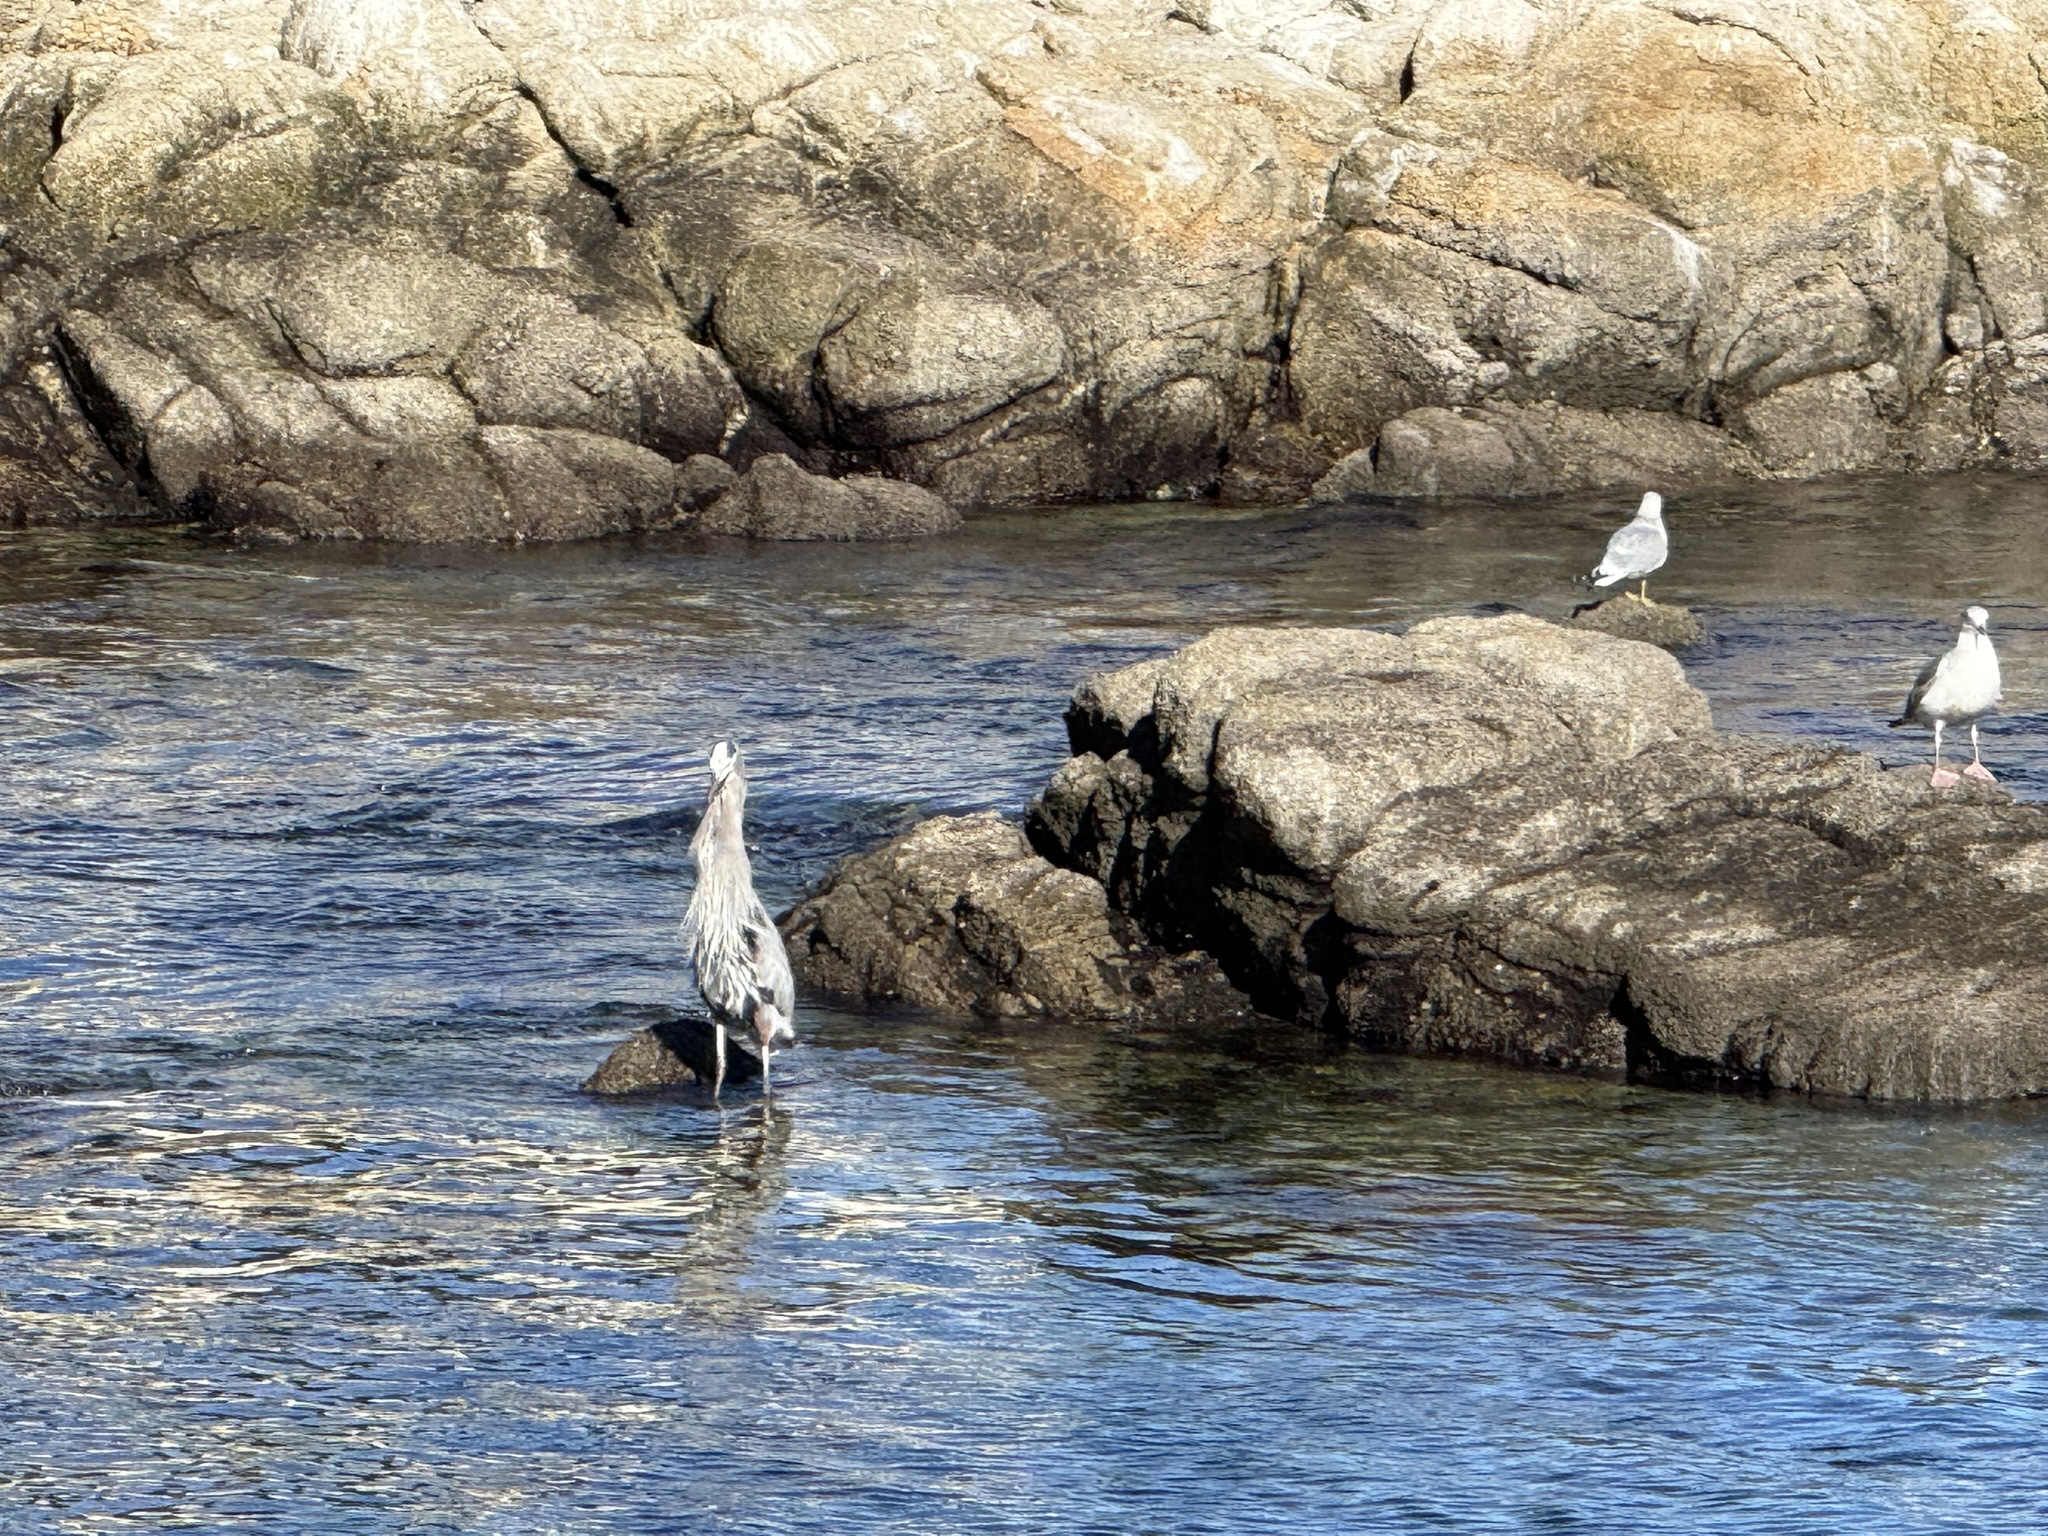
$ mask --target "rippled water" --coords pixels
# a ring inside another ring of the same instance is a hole
[[[1019,805],[1063,754],[1059,707],[1074,680],[1231,620],[1383,623],[1499,602],[1562,614],[1621,504],[1230,515],[1181,507],[977,520],[963,537],[898,549],[710,547],[685,541],[510,552],[235,551],[171,532],[0,535],[0,1530],[354,1532],[2006,1531],[2048,1528],[2047,1119],[2030,1107],[1937,1114],[1688,1095],[1342,1052],[1280,1029],[1204,1044],[805,1011],[772,1128],[750,1098],[594,1104],[574,1089],[611,1043],[678,996],[676,933],[705,744],[732,733],[749,749],[762,885],[780,903],[839,856],[936,809]],[[1687,662],[1728,726],[1829,735],[1912,761],[1926,741],[1881,726],[1967,600],[1991,607],[2012,710],[1987,732],[1987,758],[2024,794],[2048,795],[2047,490],[1994,479],[1674,499],[1675,564],[1652,592],[1696,603],[1715,637]]]

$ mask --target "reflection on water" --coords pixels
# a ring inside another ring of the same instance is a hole
[[[779,902],[841,855],[936,809],[1019,805],[1062,755],[1059,708],[1074,679],[1227,621],[1382,623],[1499,603],[1562,614],[1631,495],[1601,504],[1224,515],[1174,508],[979,520],[960,538],[881,549],[704,547],[684,541],[521,552],[233,551],[165,532],[0,536],[0,1426],[0,1529],[31,1531],[1559,1531],[2028,1530],[2044,1524],[2044,1122],[2033,1109],[1929,1115],[1692,1096],[1344,1053],[1278,1029],[1208,1044],[807,1013],[766,1132],[751,1098],[594,1105],[573,1089],[611,1042],[676,993],[676,933],[705,744],[734,734],[756,767],[757,869]],[[1881,727],[1967,600],[1991,607],[2012,710],[1987,733],[1987,756],[2025,794],[2048,794],[2042,629],[2048,494],[2024,480],[1984,479],[1673,500],[1674,563],[1652,590],[1699,606],[1715,635],[1688,663],[1727,725],[1828,735],[1908,760],[1926,743]]]

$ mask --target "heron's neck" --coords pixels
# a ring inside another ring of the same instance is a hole
[[[701,879],[714,874],[720,862],[711,857],[713,848],[730,849],[740,872],[748,869],[743,834],[744,788],[735,782],[729,781],[709,798],[703,816],[689,846]]]

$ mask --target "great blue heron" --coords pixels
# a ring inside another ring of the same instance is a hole
[[[790,964],[780,936],[755,891],[742,833],[746,783],[738,749],[729,741],[719,741],[710,753],[710,782],[704,814],[689,846],[698,876],[683,924],[698,990],[714,1019],[716,1040],[716,1071],[712,1087],[714,1099],[723,1087],[727,1027],[750,1029],[758,1037],[765,1099],[770,1087],[770,1056],[776,1043],[793,1044],[794,987]]]
[[[1662,519],[1662,498],[1657,492],[1645,494],[1633,520],[1612,535],[1600,563],[1590,577],[1595,587],[1607,587],[1619,581],[1642,580],[1640,599],[1647,601],[1647,576],[1662,567],[1668,556],[1668,538]]]
[[[1977,721],[1993,712],[2002,697],[2000,669],[1988,631],[1989,614],[1981,605],[1967,608],[1955,645],[1924,667],[1913,685],[1900,717],[1888,723],[1895,728],[1910,724],[1931,725],[1934,732],[1934,769],[1930,782],[1934,788],[1947,788],[1959,782],[1957,774],[1941,766],[1942,731],[1947,724],[1970,724],[1974,761],[1963,773],[1986,782],[1996,782],[1992,773],[1981,764]]]

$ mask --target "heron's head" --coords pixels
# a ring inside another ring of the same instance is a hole
[[[1965,626],[1980,635],[1988,635],[1989,615],[1985,608],[1974,605],[1966,609],[1964,616]]]
[[[730,740],[720,740],[714,745],[709,758],[710,778],[710,792],[716,794],[733,775],[740,774],[741,761],[738,749]]]
[[[1661,521],[1663,500],[1660,494],[1653,491],[1645,494],[1640,504],[1636,515],[1639,520],[1650,521]]]

